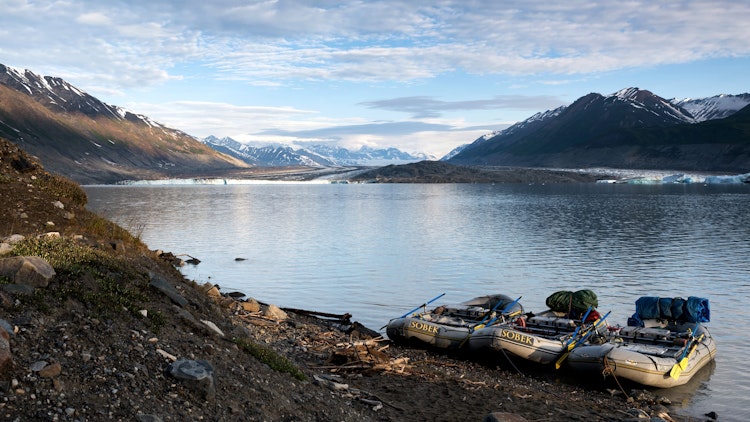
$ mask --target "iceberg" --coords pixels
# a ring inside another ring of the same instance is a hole
[[[704,181],[705,184],[739,184],[750,183],[750,173],[746,173],[738,175],[730,176],[732,175],[720,176],[707,176]]]

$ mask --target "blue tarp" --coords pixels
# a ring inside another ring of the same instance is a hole
[[[708,299],[691,296],[687,299],[679,298],[662,298],[650,296],[642,296],[636,302],[636,311],[628,321],[628,325],[635,326],[643,326],[643,320],[652,319],[670,320],[692,322],[710,322],[710,308]]]

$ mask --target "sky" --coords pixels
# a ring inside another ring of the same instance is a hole
[[[616,1],[456,0],[307,1],[303,0],[144,0],[122,1],[78,0],[0,0],[0,63],[44,75],[57,76],[109,104],[122,107],[199,138],[211,135],[259,143],[332,142],[350,149],[388,147],[440,156],[489,132],[501,130],[536,113],[571,103],[590,92],[608,95],[629,87],[644,88],[664,98],[697,98],[750,92],[750,0],[620,0]]]

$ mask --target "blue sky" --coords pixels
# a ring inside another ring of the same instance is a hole
[[[349,148],[394,146],[409,152],[425,152],[438,157],[493,130],[499,130],[539,112],[569,103],[593,91],[606,95],[627,87],[641,87],[665,98],[693,98],[750,92],[750,2],[731,0],[535,1],[422,0],[340,1],[157,0],[122,2],[91,0],[0,0],[0,63],[46,75],[59,76],[109,104],[118,105],[200,138],[210,135],[256,142],[332,141]]]

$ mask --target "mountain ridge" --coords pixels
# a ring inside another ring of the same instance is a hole
[[[51,171],[68,177],[79,183],[112,183],[129,179],[165,178],[204,172],[210,173],[247,168],[247,163],[214,151],[180,130],[165,127],[145,116],[133,113],[119,107],[108,105],[59,78],[38,75],[28,70],[23,71],[0,64],[0,136],[10,140],[37,157]]]
[[[688,170],[747,171],[750,164],[745,158],[750,150],[750,131],[742,130],[742,123],[710,116],[731,116],[738,113],[737,107],[750,105],[750,95],[724,96],[735,104],[731,107],[717,107],[717,101],[699,100],[683,101],[677,104],[656,95],[649,91],[636,88],[626,88],[608,96],[592,93],[581,97],[569,105],[535,115],[504,130],[491,137],[481,137],[452,155],[447,161],[455,164],[577,168],[584,167],[642,168],[646,169],[669,168]],[[697,139],[695,134],[712,137],[702,129],[707,126],[721,132],[731,125],[734,137],[723,137],[721,147],[717,142]],[[721,112],[702,112],[710,108]],[[701,117],[696,118],[688,108]]]

